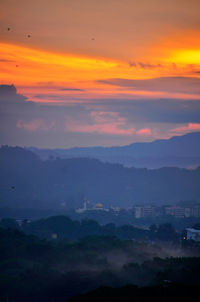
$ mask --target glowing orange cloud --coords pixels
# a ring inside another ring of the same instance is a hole
[[[200,123],[189,123],[185,126],[183,126],[175,128],[170,130],[171,133],[173,133],[173,135],[176,134],[181,134],[193,131],[200,131]]]
[[[164,53],[164,55],[157,58],[151,54],[132,62],[128,62],[103,58],[81,56],[64,53],[56,53],[33,49],[17,45],[4,43],[0,43],[0,72],[1,84],[15,84],[18,88],[19,92],[23,93],[36,102],[54,102],[59,103],[58,97],[53,98],[55,94],[65,96],[68,102],[78,102],[84,99],[92,99],[112,97],[114,98],[153,97],[171,97],[184,98],[184,95],[174,91],[163,92],[158,90],[153,92],[146,90],[132,90],[126,87],[111,86],[98,82],[99,79],[103,80],[115,78],[126,79],[149,79],[159,77],[187,75],[194,70],[194,64],[197,71],[200,64],[199,55],[200,51],[196,49],[177,50],[169,48],[170,51]],[[190,98],[197,98],[193,94],[191,89]],[[62,90],[61,87],[68,87],[71,89]],[[199,77],[198,73],[196,73],[195,77]],[[156,49],[159,50],[159,44]]]
[[[165,36],[161,39],[156,44],[149,48],[149,57],[156,62],[163,62],[163,64],[171,63],[172,70],[174,67],[174,72],[177,72],[177,74],[182,75],[185,73],[187,74],[191,71],[199,70],[200,66],[200,42],[199,35],[200,37],[200,32],[196,30],[189,30],[185,29],[185,30],[181,32],[176,30],[172,35]]]
[[[141,129],[137,131],[136,130],[136,134],[141,135],[151,135],[152,133],[151,129],[147,128],[143,128],[145,129]]]
[[[178,50],[172,55],[171,59],[176,62],[178,63],[187,64],[193,64],[200,65],[200,49],[185,49],[181,50]]]

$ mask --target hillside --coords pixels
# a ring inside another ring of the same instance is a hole
[[[84,195],[92,204],[100,202],[107,206],[131,206],[135,203],[176,203],[182,200],[200,200],[200,168],[193,170],[189,170],[177,168],[164,168],[152,170],[132,168],[126,168],[118,164],[103,163],[94,159],[59,159],[42,161],[33,153],[22,148],[5,146],[0,148],[1,207],[7,206],[41,208],[59,208],[64,205],[67,208],[76,208],[82,206]]]
[[[41,159],[48,159],[49,157],[72,158],[83,157],[99,159],[104,162],[117,163],[123,164],[124,166],[131,167],[137,167],[156,168],[172,166],[187,168],[196,167],[200,164],[200,131],[195,133],[189,133],[182,136],[175,136],[169,139],[157,140],[151,142],[135,143],[125,146],[117,147],[94,147],[82,148],[60,149],[40,149],[31,147],[28,149],[40,156]]]

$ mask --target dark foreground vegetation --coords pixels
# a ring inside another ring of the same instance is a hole
[[[63,216],[55,216],[44,219],[36,220],[30,222],[26,220],[21,221],[20,227],[16,220],[8,218],[2,219],[0,222],[0,227],[16,229],[24,231],[26,234],[30,234],[35,235],[42,238],[51,239],[62,239],[75,240],[94,235],[103,236],[115,236],[121,239],[129,240],[150,241],[169,241],[175,243],[179,243],[181,238],[181,234],[176,232],[172,225],[168,223],[158,225],[152,224],[149,229],[144,229],[140,228],[127,224],[121,226],[117,226],[113,223],[109,223],[105,225],[100,225],[97,221],[90,219],[84,219],[81,221],[73,220],[67,216],[61,215]]]
[[[23,232],[16,229],[12,229],[0,228],[0,301],[13,302],[23,301],[38,302],[54,301],[59,302],[66,301],[71,297],[96,289],[101,286],[105,286],[104,287],[86,295],[77,297],[74,301],[122,301],[122,296],[126,296],[123,301],[130,301],[134,294],[136,301],[143,301],[142,299],[147,296],[153,295],[154,301],[158,301],[158,297],[166,292],[171,296],[174,291],[176,297],[183,287],[183,294],[187,289],[191,295],[197,288],[192,286],[200,286],[200,250],[198,246],[177,248],[173,246],[170,242],[163,247],[153,244],[128,240],[121,240],[117,237],[101,236],[90,236],[75,241],[67,240],[63,238],[53,240],[41,239],[32,235],[28,235]],[[120,287],[125,286],[128,284],[134,284],[138,286],[155,286],[150,288],[142,289],[133,286],[116,289],[110,289],[105,287]],[[173,287],[173,284],[182,284],[184,287],[179,286]],[[165,284],[167,279],[167,287],[158,285]],[[140,294],[142,298],[139,300]]]
[[[111,209],[109,211],[93,210],[89,210],[78,214],[75,210],[66,210],[62,209],[56,210],[51,210],[27,208],[0,207],[0,219],[9,218],[20,220],[24,220],[27,219],[32,221],[46,218],[54,216],[64,215],[69,217],[74,220],[80,221],[85,220],[93,220],[97,221],[101,225],[114,224],[117,226],[127,225],[128,224],[136,227],[143,228],[143,227],[147,228],[154,224],[158,225],[165,224],[171,224],[176,231],[180,232],[186,228],[199,223],[200,219],[199,217],[176,218],[176,217],[170,215],[162,216],[135,218],[132,210],[127,211],[123,209],[119,210],[117,213]],[[189,200],[188,204],[193,202]]]
[[[163,285],[147,287],[140,288],[136,286],[132,285],[128,285],[123,287],[117,288],[105,287],[101,287],[95,290],[85,294],[79,295],[70,299],[69,302],[108,302],[106,301],[113,302],[144,302],[148,301],[159,302],[164,301],[168,302],[191,301],[198,301],[199,295],[199,286],[187,286],[179,284],[164,284]]]

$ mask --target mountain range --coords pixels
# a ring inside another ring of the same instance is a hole
[[[114,163],[118,163],[127,167],[148,168],[153,169],[155,168],[166,167],[195,168],[200,165],[200,132],[193,132],[195,133],[190,133],[180,136],[176,136],[166,139],[157,140],[150,142],[140,142],[124,146],[106,147],[92,147],[64,149],[41,149],[33,147],[29,147],[28,149],[37,154],[41,159],[60,158],[66,159],[69,158],[91,158],[98,159],[103,162]]]
[[[53,158],[46,160],[42,160],[34,153],[23,148],[3,146],[0,149],[0,188],[1,192],[0,207],[18,207],[48,209],[65,209],[82,207],[84,195],[91,202],[90,204],[102,203],[105,207],[114,206],[126,207],[144,203],[148,204],[152,203],[161,205],[162,204],[176,203],[182,200],[200,200],[200,167],[195,169],[186,169],[174,167],[168,167],[157,169],[135,168],[127,168],[120,164],[104,163],[96,159],[84,158],[77,158],[67,159]]]

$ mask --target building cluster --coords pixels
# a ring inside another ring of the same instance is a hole
[[[89,202],[85,199],[84,198],[83,207],[81,208],[76,209],[76,213],[80,213],[79,214],[83,213],[87,211],[100,211],[98,210],[102,211],[106,211],[109,212],[109,209],[104,208],[103,204],[101,203],[97,203],[92,206],[88,206],[88,204]]]
[[[171,216],[177,218],[185,218],[194,217],[199,218],[200,216],[200,204],[190,205],[185,206],[175,205],[167,205],[163,206],[149,205],[148,204],[144,205],[140,205],[132,207],[126,208],[115,207],[105,208],[103,204],[102,203],[98,203],[94,204],[88,201],[84,198],[82,207],[75,210],[79,214],[83,213],[87,211],[103,211],[115,213],[117,215],[118,215],[123,211],[131,213],[136,218],[147,218],[152,217],[167,216]]]
[[[137,218],[155,217],[162,216],[172,216],[176,218],[198,217],[200,217],[200,205],[192,206],[185,206],[187,207],[181,206],[162,206],[162,207],[147,205],[143,205],[145,206],[135,206],[133,209],[133,213],[136,219]]]
[[[184,239],[189,240],[193,240],[197,242],[200,242],[200,230],[199,230],[192,228],[187,228],[186,231],[187,234],[185,238],[184,236]]]

